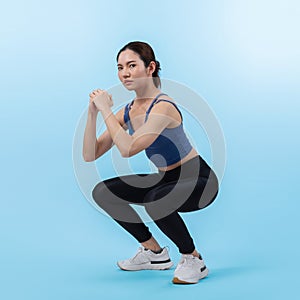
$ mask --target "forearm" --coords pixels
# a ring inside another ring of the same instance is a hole
[[[120,124],[116,117],[115,116],[112,112],[110,108],[101,111],[102,116],[106,124],[106,126],[115,145],[116,145],[120,152],[123,157],[129,157],[130,155],[130,151],[132,144],[133,141],[132,136],[127,133]]]
[[[92,161],[96,159],[97,147],[96,128],[97,114],[88,112],[88,116],[85,130],[84,135],[83,146],[83,150],[82,154],[85,161]]]

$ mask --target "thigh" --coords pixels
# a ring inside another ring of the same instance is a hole
[[[192,178],[187,178],[177,181],[171,181],[167,183],[159,185],[151,190],[146,194],[144,199],[146,208],[155,219],[161,218],[170,214],[175,211],[180,212],[185,212],[196,211],[209,205],[215,198],[218,191],[218,185],[215,177],[213,176],[208,178],[204,177]]]
[[[156,187],[149,191],[145,196],[144,201],[144,205],[151,218],[155,220],[163,218],[175,212],[177,212],[187,203],[189,203],[189,211],[197,209],[191,202],[195,202],[196,197],[196,193],[200,192],[194,190],[201,185],[198,178],[186,178],[178,181],[176,180],[167,182]]]
[[[157,186],[161,183],[162,176],[157,173],[153,173],[149,174],[135,174],[125,175],[107,179],[103,181],[98,183],[93,190],[94,199],[96,195],[102,194],[108,201],[111,192],[112,197],[110,198],[115,198],[115,196],[123,200],[128,201],[132,203],[143,203],[144,197],[149,191]]]

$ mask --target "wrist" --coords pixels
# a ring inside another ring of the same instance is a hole
[[[108,108],[105,108],[101,110],[100,111],[104,119],[107,117],[109,117],[112,113],[112,111],[110,107],[106,107]]]
[[[89,109],[88,113],[88,117],[89,116],[94,118],[97,117],[98,113],[98,111],[91,111]]]

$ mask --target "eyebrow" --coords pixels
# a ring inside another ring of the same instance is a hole
[[[129,61],[126,63],[127,65],[133,62],[137,62],[134,60],[130,60],[132,61]],[[122,66],[122,64],[117,64],[117,66]]]

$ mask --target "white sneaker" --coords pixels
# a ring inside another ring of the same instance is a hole
[[[146,249],[142,247],[140,247],[138,251],[134,257],[126,260],[120,261],[117,262],[117,265],[123,270],[133,271],[142,270],[165,270],[170,268],[173,266],[173,262],[171,262],[168,252],[167,248],[165,247],[164,247],[162,252],[158,254],[155,253],[148,249]]]
[[[189,284],[196,283],[201,279],[207,276],[208,274],[208,270],[206,266],[205,265],[203,260],[190,254],[182,254],[182,256],[175,270],[174,275],[172,282],[176,284]]]

